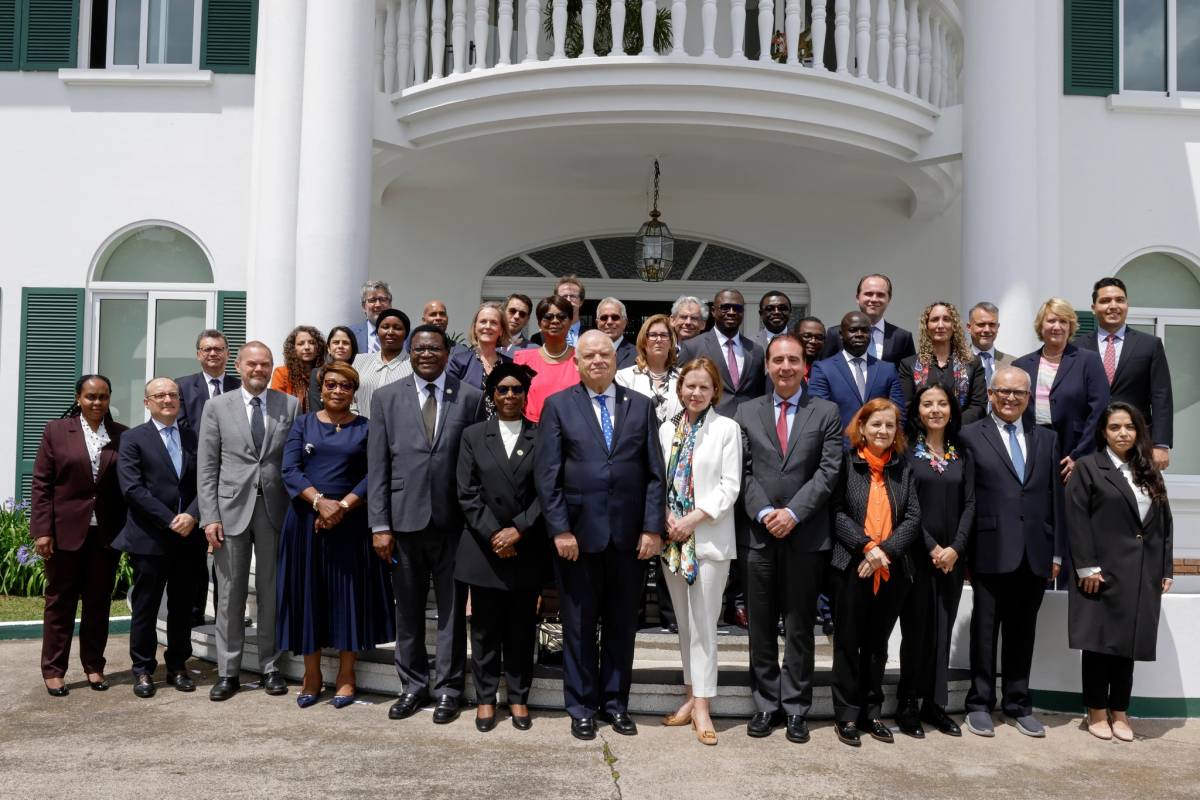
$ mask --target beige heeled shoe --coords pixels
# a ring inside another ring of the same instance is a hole
[[[662,716],[662,725],[673,727],[685,726],[691,724],[691,718],[690,713],[682,715],[675,713]]]
[[[712,729],[700,730],[693,719],[691,724],[698,741],[702,744],[708,746],[713,746],[717,744],[717,733]]]

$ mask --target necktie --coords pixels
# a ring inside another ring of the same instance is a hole
[[[861,399],[865,401],[866,377],[865,359],[862,357],[852,358],[852,363],[854,366],[855,379],[859,394]]]
[[[867,354],[877,359],[881,357],[879,350],[876,343],[876,335],[877,329],[873,326],[870,331],[870,340],[867,352]]]
[[[1004,427],[1008,434],[1009,440],[1008,444],[1011,458],[1015,472],[1023,481],[1025,469],[1025,463],[1016,431],[1016,425],[1012,423],[1007,423]]]
[[[596,395],[595,400],[599,403],[600,409],[600,423],[607,450],[611,451],[613,439],[613,428],[612,419],[606,403],[607,398],[603,395]]]
[[[221,380],[218,378],[211,378],[209,382],[212,387],[212,392],[210,397],[214,397],[221,394]]]
[[[788,444],[787,411],[789,407],[789,400],[784,400],[780,403],[776,431],[782,453],[786,453]]]
[[[250,402],[252,410],[251,415],[251,429],[252,439],[256,453],[261,453],[265,436],[265,426],[262,408],[262,401],[260,397],[253,397]]]
[[[740,383],[740,375],[737,364],[735,350],[734,341],[731,339],[726,341],[727,353],[727,365],[731,380],[732,386],[736,389]]]
[[[426,388],[428,393],[422,407],[422,416],[428,444],[432,447],[434,440],[436,425],[437,407],[436,396],[436,385],[432,384],[428,384]]]
[[[1116,335],[1111,333],[1106,336],[1106,347],[1103,356],[1103,365],[1107,378],[1108,383],[1111,385],[1114,378],[1117,360],[1115,348]]]
[[[985,351],[981,351],[979,355],[985,370],[985,381],[987,386],[990,386],[992,377],[994,370],[994,358],[991,352]]]
[[[174,426],[170,426],[162,429],[162,433],[165,439],[166,448],[177,476],[178,478],[182,473],[182,454],[180,445],[176,434],[176,430]]]
[[[369,335],[368,346],[368,351],[371,353],[375,353],[380,351],[380,344],[377,333],[376,331],[371,331]]]

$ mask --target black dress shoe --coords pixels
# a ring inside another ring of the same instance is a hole
[[[758,712],[753,715],[747,726],[747,734],[752,737],[757,738],[762,738],[770,735],[774,728],[780,724],[781,712]]]
[[[923,739],[925,735],[921,724],[918,703],[914,700],[909,700],[899,706],[895,716],[895,720],[900,732],[917,739]]]
[[[532,726],[532,721],[529,715],[522,716],[513,714],[511,717],[512,726],[518,730],[525,731],[529,730]]]
[[[88,683],[90,688],[95,691],[105,691],[110,688],[110,684],[106,678],[102,678],[101,681],[93,682],[89,679]]]
[[[861,746],[861,735],[855,723],[837,721],[834,726],[838,739],[845,744],[855,747]]]
[[[64,682],[64,685],[60,687],[54,688],[47,686],[46,690],[49,696],[54,697],[66,697],[69,693],[69,688]]]
[[[459,705],[457,699],[443,694],[438,700],[435,707],[433,715],[433,722],[436,724],[447,724],[454,721],[459,715]]]
[[[477,716],[475,719],[475,726],[478,731],[482,733],[489,732],[495,728],[497,723],[497,715],[493,713],[493,716],[486,718],[481,718]]]
[[[892,731],[879,719],[872,719],[862,726],[871,737],[881,742],[890,744],[894,742],[894,737]]]
[[[210,690],[210,700],[215,701],[223,701],[230,698],[240,690],[240,683],[237,678],[219,677],[217,681]]]
[[[414,714],[424,705],[428,702],[429,698],[426,694],[403,693],[398,699],[389,709],[388,715],[389,719],[396,720],[406,719]]]
[[[135,683],[133,687],[133,691],[136,696],[140,698],[150,698],[154,696],[156,691],[152,676],[145,673],[143,673],[136,676]]]
[[[638,732],[636,724],[627,712],[619,712],[611,713],[605,712],[597,715],[600,720],[609,723],[613,731],[619,734],[627,736],[637,735]]]
[[[193,692],[196,687],[194,682],[186,671],[168,671],[166,678],[166,682],[180,692]]]
[[[793,743],[807,743],[810,738],[810,734],[805,717],[798,715],[788,715],[786,722],[786,738]]]
[[[595,720],[589,716],[585,718],[572,718],[571,725],[571,734],[577,739],[588,741],[594,739],[596,735],[596,727]]]
[[[288,690],[286,681],[279,671],[272,671],[264,674],[262,684],[266,694],[274,696],[286,695]]]
[[[953,719],[948,716],[943,708],[935,705],[925,705],[921,711],[921,719],[943,734],[956,737],[962,737],[961,727]]]

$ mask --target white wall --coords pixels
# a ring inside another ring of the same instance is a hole
[[[0,241],[5,242],[5,255],[0,264],[0,401],[7,422],[0,426],[0,497],[13,493],[20,349],[21,288],[25,286],[85,287],[89,269],[103,242],[118,229],[143,219],[164,219],[178,224],[193,232],[212,255],[215,281],[220,289],[243,289],[247,244],[249,170],[253,77],[217,75],[213,86],[193,88],[65,86],[54,73],[0,73],[0,151],[3,155],[3,189],[0,193]]]

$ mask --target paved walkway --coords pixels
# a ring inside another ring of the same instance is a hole
[[[1195,798],[1200,786],[1200,720],[1136,720],[1141,739],[1129,745],[1095,741],[1080,726],[1080,716],[1043,714],[1050,732],[1045,740],[1030,740],[1009,726],[999,726],[995,739],[933,737],[921,742],[900,737],[892,747],[867,740],[858,751],[838,743],[828,721],[815,724],[809,745],[790,745],[779,731],[765,741],[747,738],[744,721],[718,720],[719,746],[704,749],[686,729],[661,727],[655,718],[638,718],[642,734],[627,739],[604,727],[594,743],[573,740],[564,713],[536,714],[532,731],[518,732],[505,721],[488,735],[475,732],[470,710],[450,726],[433,726],[428,710],[399,724],[385,717],[392,698],[374,696],[339,712],[326,703],[302,711],[294,705],[295,687],[282,699],[251,689],[222,704],[209,702],[205,694],[213,679],[211,665],[196,662],[202,686],[190,696],[162,688],[152,700],[132,696],[126,636],[114,636],[109,644],[111,689],[106,693],[89,692],[74,661],[70,697],[48,698],[38,678],[39,641],[0,642],[0,697],[5,701],[0,737],[0,798],[256,798],[307,797],[467,798],[482,797],[704,800],[859,796],[942,798],[986,797]]]

